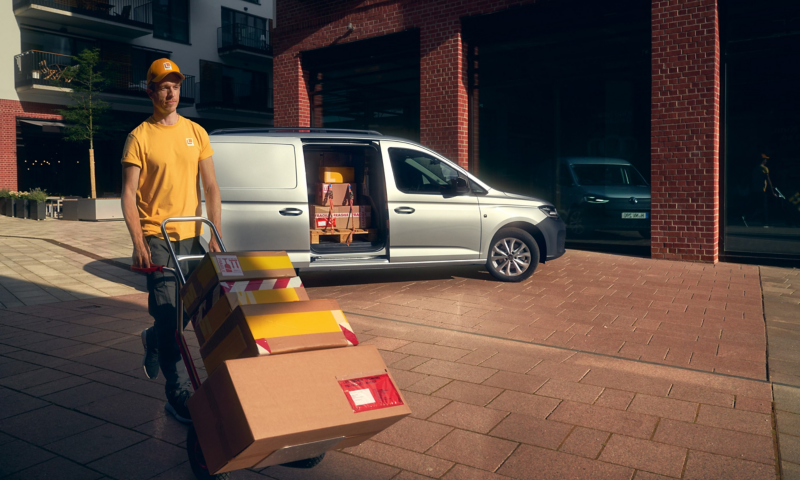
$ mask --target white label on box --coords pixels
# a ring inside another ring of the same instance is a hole
[[[238,258],[234,255],[219,255],[215,257],[218,268],[220,274],[228,276],[243,276],[243,272],[239,263]]]
[[[356,406],[360,406],[375,403],[375,400],[371,393],[370,389],[363,389],[361,390],[354,390],[348,392],[352,398],[353,402]]]

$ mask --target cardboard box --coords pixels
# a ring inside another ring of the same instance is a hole
[[[319,181],[323,183],[354,183],[354,167],[334,167],[326,166],[324,167],[320,167],[319,172],[320,172]]]
[[[331,201],[327,199],[328,191],[332,191],[334,206],[341,206],[346,205],[349,207],[350,203],[348,195],[348,187],[350,187],[353,195],[353,205],[357,204],[356,190],[354,185],[347,183],[330,183],[317,183],[315,186],[315,204],[322,206],[329,206]]]
[[[278,279],[256,280],[241,282],[221,282],[208,294],[195,313],[190,319],[201,348],[205,343],[222,324],[238,305],[246,305],[301,301],[309,301],[308,296],[299,277],[294,277],[286,279]]]
[[[293,265],[285,251],[253,251],[249,252],[209,252],[188,278],[180,293],[185,309],[191,317],[195,314],[200,304],[213,289],[222,282],[288,278],[296,276]]]
[[[298,459],[279,454],[291,449],[278,451],[271,459],[270,454],[286,447],[333,439],[328,449],[335,449],[357,445],[409,415],[411,411],[388,371],[376,347],[371,344],[353,348],[342,348],[227,361],[190,397],[188,405],[209,471],[214,474],[252,467],[263,467]],[[305,451],[306,459],[322,453]]]
[[[222,324],[206,341],[200,349],[200,353],[207,371],[211,373],[225,361],[233,359],[320,349],[343,347],[357,345],[358,341],[336,300],[313,300],[309,301],[235,306],[233,311]]]
[[[351,218],[349,205],[347,206],[335,206],[332,219],[334,224],[331,228],[338,229],[369,228],[371,224],[371,208],[368,206],[353,206]],[[330,207],[316,205],[312,205],[310,215],[312,229],[324,229],[327,225],[330,209]]]

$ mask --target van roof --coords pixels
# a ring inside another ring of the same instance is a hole
[[[219,129],[213,131],[208,134],[211,136],[252,136],[265,137],[320,138],[370,140],[396,140],[408,142],[417,143],[403,138],[383,135],[379,132],[374,130],[340,129],[308,127],[258,127],[256,128],[241,128]]]

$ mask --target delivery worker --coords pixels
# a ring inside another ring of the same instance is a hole
[[[209,137],[204,128],[176,113],[183,76],[175,63],[165,58],[154,61],[147,72],[147,94],[153,103],[153,114],[128,135],[122,156],[123,176],[122,210],[133,244],[132,265],[146,268],[152,264],[174,266],[160,228],[163,219],[173,217],[201,215],[200,179],[204,190],[208,218],[219,230],[221,219],[220,193],[216,180]],[[143,369],[149,379],[158,377],[159,366],[165,377],[166,410],[182,423],[191,423],[186,403],[191,393],[189,377],[181,358],[175,337],[176,325],[176,285],[174,277],[168,273],[150,273],[147,278],[148,308],[155,324],[141,333],[144,350]],[[167,232],[178,255],[204,254],[200,241],[201,224],[187,222],[168,224]],[[213,252],[221,250],[213,237],[207,248]],[[198,262],[186,262],[194,265],[182,265],[185,276]]]
[[[758,164],[753,168],[751,176],[751,207],[753,210],[751,214],[741,217],[747,227],[747,218],[753,219],[761,214],[763,225],[766,228],[769,222],[769,196],[777,197],[774,187],[771,181],[769,169],[767,165],[769,158],[766,154],[762,154]]]

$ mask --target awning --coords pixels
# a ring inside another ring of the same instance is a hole
[[[32,125],[40,126],[43,132],[50,133],[60,133],[62,128],[68,126],[65,124],[57,121],[39,120],[26,120],[20,119],[20,122]]]

